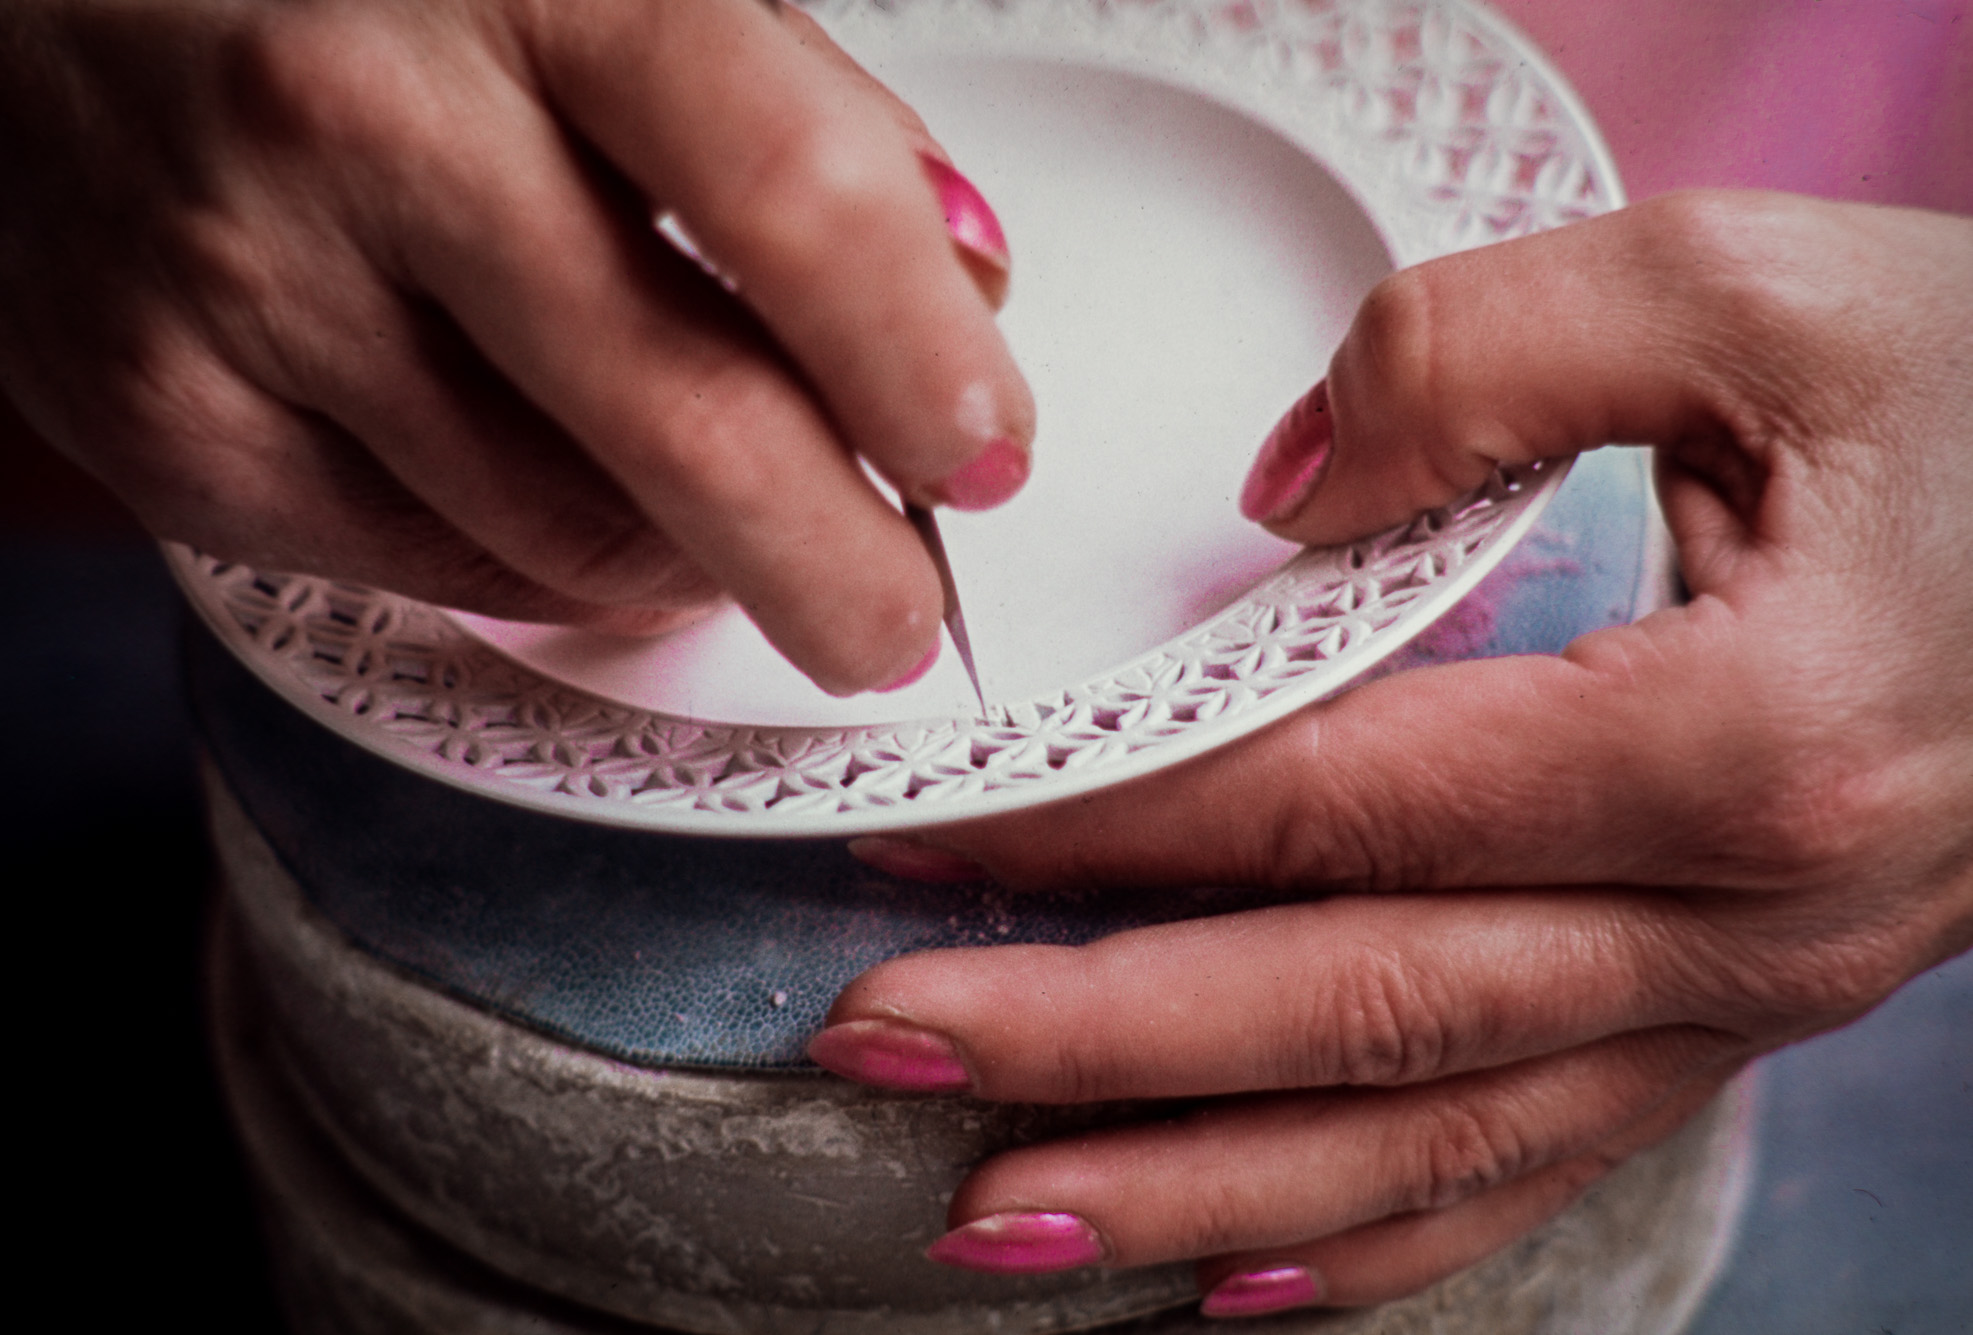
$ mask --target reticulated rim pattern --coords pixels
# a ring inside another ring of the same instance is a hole
[[[687,719],[621,705],[568,687],[508,660],[431,607],[391,593],[307,576],[261,572],[174,547],[169,556],[194,605],[218,635],[270,686],[345,738],[441,780],[502,801],[606,823],[682,833],[747,837],[838,836],[969,818],[1068,797],[1198,755],[1342,688],[1413,638],[1475,585],[1531,526],[1568,468],[1556,462],[1505,469],[1462,500],[1360,543],[1303,551],[1232,606],[1186,633],[1097,677],[1033,698],[994,705],[990,717],[918,719],[860,727],[802,728]],[[1604,149],[1572,95],[1521,38],[1476,7],[1453,0],[824,0],[809,7],[833,27],[881,30],[890,42],[1071,59],[1166,79],[1245,110],[1310,151],[1358,199],[1401,264],[1599,214],[1623,202]]]

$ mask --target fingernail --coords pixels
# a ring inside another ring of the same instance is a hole
[[[1200,1310],[1206,1317],[1239,1317],[1256,1316],[1319,1303],[1325,1296],[1319,1278],[1311,1269],[1297,1265],[1287,1265],[1230,1276],[1214,1287],[1204,1300]]]
[[[888,685],[876,688],[877,693],[889,693],[904,689],[922,679],[931,669],[939,659],[942,647],[936,643],[922,660],[903,676]]]
[[[1273,522],[1289,517],[1315,488],[1330,458],[1333,441],[1333,421],[1326,378],[1293,406],[1268,435],[1244,483],[1240,499],[1241,513],[1254,522]]]
[[[1002,270],[1009,267],[1011,259],[1005,235],[997,216],[977,188],[962,174],[949,164],[928,155],[920,154],[920,159],[936,190],[948,232],[957,244]]]
[[[972,511],[990,509],[1005,502],[1018,492],[1028,477],[1031,466],[1029,456],[1007,437],[995,439],[969,462],[947,476],[937,489],[944,502],[955,509]]]
[[[865,1020],[834,1024],[822,1030],[807,1045],[807,1056],[828,1071],[861,1084],[918,1092],[959,1092],[971,1089],[972,1082],[951,1041],[940,1034],[901,1021]]]
[[[852,856],[869,865],[900,879],[932,883],[976,882],[988,879],[989,874],[984,867],[960,855],[907,840],[882,836],[867,836],[851,840],[847,848]]]
[[[995,1274],[1045,1273],[1092,1265],[1104,1261],[1107,1251],[1100,1235],[1090,1224],[1075,1214],[1046,1212],[1006,1212],[975,1221],[945,1235],[928,1248],[925,1255],[934,1262]]]

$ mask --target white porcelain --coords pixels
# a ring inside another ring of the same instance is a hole
[[[438,611],[386,593],[246,570],[180,551],[173,557],[196,606],[265,681],[354,741],[487,796],[617,824],[713,835],[842,835],[956,819],[1055,799],[1132,777],[1223,743],[1347,684],[1419,632],[1499,562],[1560,482],[1561,465],[1517,470],[1443,512],[1345,549],[1298,552],[1240,519],[1233,501],[1254,451],[1276,417],[1321,374],[1360,297],[1390,267],[1590,215],[1622,202],[1606,153],[1578,103],[1524,40],[1473,5],[1170,0],[828,0],[811,8],[850,49],[913,103],[1000,214],[1015,257],[1014,293],[1002,323],[1036,390],[1042,421],[1033,480],[1018,499],[991,514],[941,516],[991,710],[981,719],[955,653],[907,691],[835,701],[810,685],[734,610],[663,640],[631,641]]]

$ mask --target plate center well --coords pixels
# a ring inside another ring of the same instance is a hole
[[[1014,255],[1014,286],[1001,323],[1036,393],[1041,418],[1032,480],[1019,498],[991,514],[941,516],[989,700],[1020,700],[1097,676],[1190,628],[1240,596],[1294,550],[1241,519],[1235,499],[1253,454],[1277,417],[1322,374],[1360,299],[1392,266],[1376,231],[1357,203],[1305,152],[1254,119],[1181,88],[1113,71],[1056,62],[951,55],[882,62],[874,71],[915,107],[1000,215]],[[735,608],[705,622],[665,638],[632,640],[455,614],[472,633],[547,676],[628,705],[713,721],[823,728],[973,712],[971,690],[949,646],[934,672],[902,693],[833,700],[784,661]]]

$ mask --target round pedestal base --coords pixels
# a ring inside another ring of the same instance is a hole
[[[822,1075],[641,1069],[558,1041],[454,999],[357,948],[312,909],[218,778],[207,775],[225,893],[210,943],[215,1045],[223,1082],[260,1188],[280,1284],[301,1335],[353,1332],[690,1332],[694,1335],[940,1335],[990,1331],[1005,1335],[1099,1329],[1143,1335],[1225,1329],[1198,1316],[1189,1266],[1013,1279],[950,1272],[918,1255],[943,1229],[943,1202],[971,1164],[1000,1148],[1146,1112],[1146,1108],[1029,1108],[879,1094]],[[1248,1324],[1247,1329],[1360,1335],[1671,1335],[1686,1323],[1718,1268],[1745,1192],[1751,1092],[1740,1084],[1663,1145],[1634,1159],[1534,1236],[1423,1294],[1372,1310],[1284,1315]]]

